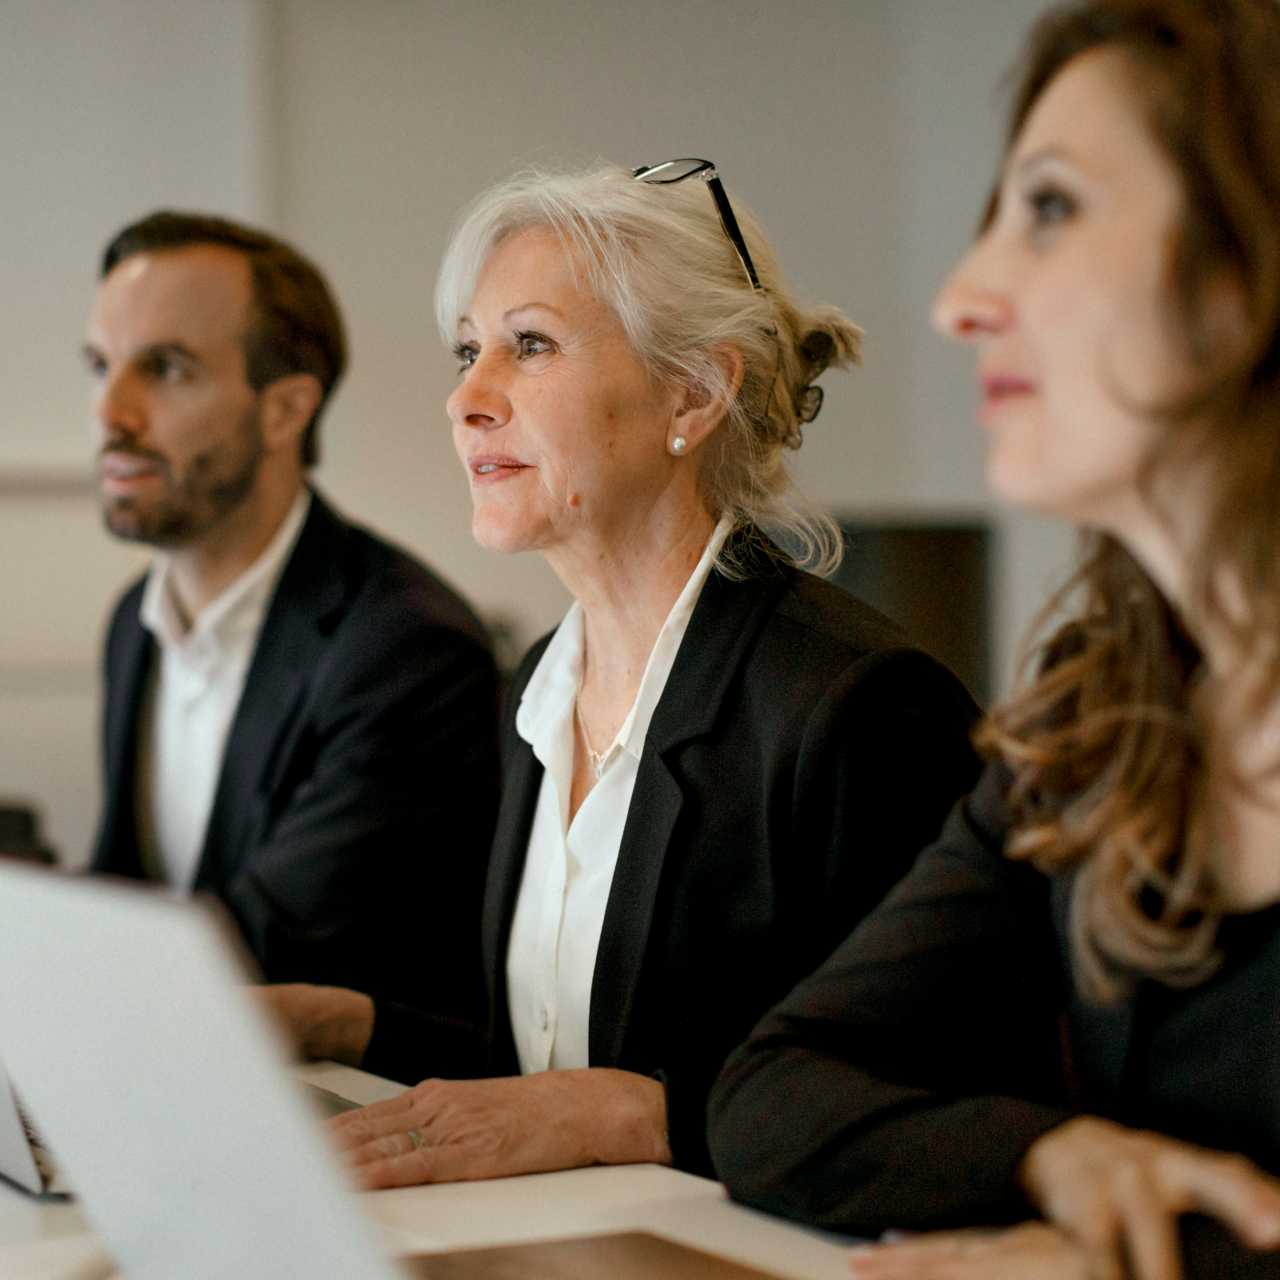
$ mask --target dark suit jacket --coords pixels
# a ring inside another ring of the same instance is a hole
[[[592,982],[589,1062],[659,1077],[666,1084],[670,1138],[677,1166],[708,1169],[704,1132],[706,1095],[721,1063],[764,1011],[817,964],[910,865],[977,770],[967,735],[976,709],[956,678],[905,640],[889,621],[828,583],[762,559],[746,581],[707,579],[647,736],[615,869]],[[543,770],[513,726],[519,698],[546,645],[545,639],[528,655],[515,679],[504,736],[504,788],[484,907],[483,958],[492,1009],[486,1071],[503,1075],[519,1071],[506,1000],[505,956]],[[394,1011],[380,1011],[367,1062],[405,1077],[465,1071],[465,1059],[439,1060],[443,1040],[395,1024]]]
[[[710,1131],[715,1166],[735,1197],[773,1212],[856,1234],[987,1224],[1032,1216],[1015,1174],[1029,1146],[1044,1133],[1082,1110],[1207,1146],[1246,1153],[1275,1174],[1280,1167],[1280,907],[1228,920],[1222,928],[1224,964],[1211,980],[1181,991],[1144,981],[1131,1000],[1105,1009],[1084,1002],[1073,983],[1066,939],[1070,883],[1004,858],[1006,772],[993,765],[908,876],[817,973],[795,988],[733,1055],[712,1097]],[[1185,1234],[1190,1275],[1280,1275],[1280,1256],[1249,1258],[1203,1220],[1190,1220]],[[1063,1072],[1063,1032],[1070,1047],[1070,1071]]]
[[[411,556],[339,517],[317,494],[267,612],[229,735],[195,884],[224,899],[268,980],[306,980],[392,993],[452,1012],[482,1016],[477,940],[480,902],[498,791],[496,674],[483,627],[456,594]],[[138,719],[156,645],[139,620],[142,582],[124,595],[112,618],[106,647],[105,804],[91,868],[126,876],[142,876],[135,822]]]

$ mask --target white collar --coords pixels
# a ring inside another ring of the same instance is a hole
[[[552,741],[571,717],[581,684],[584,635],[583,607],[575,601],[550,641],[524,691],[516,717],[516,732],[534,748],[535,755],[546,765]],[[601,757],[606,763],[620,750],[639,760],[651,720],[660,700],[697,601],[719,553],[734,524],[727,515],[717,523],[697,563],[668,614],[650,652],[635,699],[614,740]]]
[[[140,610],[141,621],[165,651],[172,651],[195,663],[215,662],[239,638],[258,629],[268,601],[304,524],[311,502],[310,490],[302,488],[270,542],[251,565],[198,613],[188,628],[185,624],[173,594],[173,568],[171,555],[161,554],[154,559],[147,578]]]

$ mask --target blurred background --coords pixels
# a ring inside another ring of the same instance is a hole
[[[18,798],[40,809],[43,840],[72,865],[85,860],[98,806],[99,645],[109,604],[148,557],[102,533],[94,495],[87,381],[78,356],[100,248],[119,225],[158,206],[211,210],[259,223],[298,243],[333,281],[349,324],[354,364],[325,421],[318,485],[348,512],[414,549],[463,590],[521,649],[558,620],[566,596],[537,556],[496,557],[471,542],[468,499],[442,408],[455,374],[430,317],[434,271],[458,210],[484,186],[528,162],[570,166],[605,158],[631,165],[687,155],[713,158],[732,196],[757,210],[800,293],[843,306],[868,332],[863,370],[826,376],[826,406],[795,459],[800,480],[850,527],[849,580],[962,665],[975,690],[989,697],[1008,685],[1019,635],[1070,557],[1066,531],[993,508],[985,496],[972,358],[937,339],[927,324],[931,295],[970,237],[999,158],[1005,73],[1043,0],[644,0],[626,5],[578,0],[358,0],[0,0],[0,656],[0,803]]]

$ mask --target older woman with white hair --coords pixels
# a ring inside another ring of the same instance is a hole
[[[754,219],[735,217],[712,166],[682,160],[630,172],[612,167],[575,175],[524,174],[484,194],[464,217],[445,256],[437,292],[438,321],[459,360],[459,383],[447,402],[454,440],[472,492],[474,536],[496,552],[540,551],[575,599],[563,623],[528,654],[513,680],[505,729],[505,779],[478,946],[489,995],[485,1026],[478,1036],[419,1011],[321,987],[277,993],[307,1051],[346,1059],[404,1080],[440,1077],[332,1122],[369,1186],[484,1177],[602,1162],[657,1161],[707,1171],[704,1112],[708,1090],[725,1058],[767,1008],[815,967],[906,870],[976,773],[968,738],[974,707],[959,683],[880,615],[796,564],[830,568],[841,545],[832,521],[799,499],[783,460],[821,404],[820,373],[856,361],[860,332],[837,309],[796,304]]]

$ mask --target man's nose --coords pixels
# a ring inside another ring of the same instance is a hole
[[[127,372],[115,375],[104,375],[94,395],[94,416],[100,443],[104,445],[109,443],[135,439],[144,430],[146,418],[144,399],[135,379]]]

